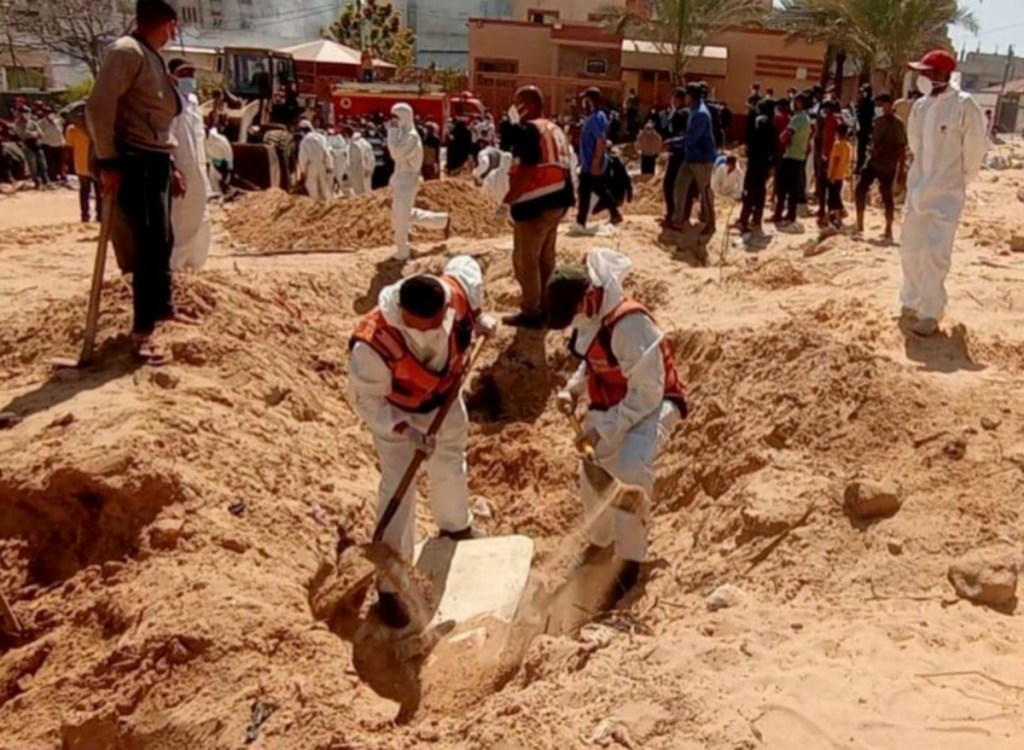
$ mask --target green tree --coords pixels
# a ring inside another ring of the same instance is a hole
[[[860,62],[862,70],[868,77],[874,69],[886,69],[889,84],[895,92],[901,92],[901,84],[909,63],[928,50],[937,47],[951,48],[948,32],[949,26],[958,25],[972,31],[977,31],[977,24],[972,14],[964,9],[958,0],[792,0],[786,0],[792,11],[794,6],[808,17],[836,32],[834,43]],[[816,38],[812,20],[811,27],[805,26],[801,32],[799,23],[792,27],[794,32],[808,38]]]
[[[711,37],[731,26],[743,26],[759,22],[765,17],[765,3],[761,0],[648,0],[628,7],[609,7],[604,11],[608,25],[620,34],[652,42],[659,54],[670,56],[672,73],[678,83],[682,83],[690,60]]]
[[[324,37],[359,50],[369,50],[374,57],[393,64],[397,67],[396,77],[400,80],[408,79],[412,74],[415,61],[415,33],[403,25],[399,13],[394,10],[391,3],[374,0],[362,0],[346,6],[339,18],[324,30]]]
[[[837,88],[841,90],[845,75],[846,61],[852,57],[869,75],[874,62],[866,58],[872,51],[860,49],[849,25],[849,19],[845,13],[838,14],[817,0],[782,0],[782,6],[776,20],[787,32],[792,40],[798,38],[811,42],[824,43],[826,47],[822,71],[822,85],[828,80],[834,67],[834,77]]]

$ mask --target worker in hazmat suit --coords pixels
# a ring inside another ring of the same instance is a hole
[[[229,140],[214,127],[210,127],[205,144],[207,156],[209,161],[208,176],[212,195],[226,195],[229,191],[233,174],[233,149]]]
[[[420,136],[414,126],[414,112],[409,104],[399,103],[392,107],[392,119],[387,128],[387,146],[396,167],[389,183],[393,191],[392,204],[392,221],[395,234],[396,251],[391,259],[403,262],[411,257],[409,238],[410,229],[413,225],[432,230],[444,230],[446,239],[450,231],[450,217],[445,213],[432,212],[415,208],[414,203],[420,184],[423,159],[423,148]]]
[[[644,305],[626,295],[623,284],[633,266],[629,258],[610,249],[596,249],[587,254],[585,265],[558,267],[548,283],[550,329],[572,328],[569,352],[583,362],[557,397],[559,409],[575,415],[578,401],[586,394],[588,404],[578,448],[593,447],[596,464],[619,482],[639,488],[650,498],[654,492],[655,458],[675,427],[687,414],[686,388],[677,373],[667,339]],[[621,595],[636,585],[648,542],[643,510],[631,512],[610,506],[599,515],[590,532],[590,546],[582,558],[585,563],[595,560],[604,549],[614,544],[615,557],[623,562],[617,582]],[[594,466],[584,463],[580,471],[582,500],[587,513],[596,513],[604,498],[592,478]]]
[[[348,141],[336,130],[332,128],[328,132],[327,141],[333,160],[333,178],[332,193],[337,194],[343,193],[344,181],[348,169],[349,147]]]
[[[298,168],[300,181],[304,182],[309,197],[318,202],[325,202],[332,197],[334,161],[326,137],[313,129],[312,124],[306,119],[299,123],[298,131],[303,135],[299,149]]]
[[[496,324],[492,317],[481,313],[484,279],[479,264],[469,256],[457,256],[448,263],[441,276],[418,275],[400,281],[381,290],[377,307],[360,320],[350,341],[349,385],[352,404],[373,434],[382,472],[378,496],[378,521],[418,451],[427,454],[426,470],[429,478],[431,510],[442,537],[463,541],[483,536],[474,526],[468,498],[466,456],[469,417],[462,397],[457,398],[435,438],[427,434],[441,404],[459,385],[475,335],[493,335]],[[412,559],[415,539],[415,481],[385,531],[382,540],[406,560]],[[409,623],[408,612],[387,580],[381,580],[377,613],[384,625],[401,629]]]
[[[211,227],[208,209],[210,187],[207,177],[207,157],[205,149],[205,125],[196,94],[196,68],[184,59],[177,58],[169,61],[168,70],[175,80],[182,103],[181,113],[173,119],[171,131],[177,144],[173,151],[174,164],[184,177],[188,189],[183,196],[172,201],[171,218],[174,240],[170,263],[171,271],[200,270],[206,262],[211,244]]]
[[[342,128],[342,134],[350,144],[348,172],[349,187],[354,195],[361,195],[370,191],[372,175],[376,165],[376,161],[372,146],[363,136],[361,132],[353,131],[351,127]]]
[[[490,172],[483,178],[482,187],[485,193],[489,194],[497,203],[502,203],[508,193],[510,188],[509,171],[513,162],[512,154],[507,152],[500,152],[499,163],[498,167]]]
[[[947,303],[945,280],[950,269],[955,236],[966,198],[966,187],[981,171],[986,149],[986,130],[983,112],[975,100],[950,81],[957,66],[956,58],[944,50],[934,50],[910,66],[918,72],[918,87],[924,95],[913,104],[908,125],[908,140],[913,159],[907,178],[906,213],[903,225],[901,248],[903,279],[901,298],[904,315],[918,317],[912,329],[916,335],[927,336],[936,334]]]

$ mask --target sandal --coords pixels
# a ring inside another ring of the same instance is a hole
[[[166,351],[153,339],[152,335],[135,335],[133,343],[133,353],[136,359],[144,365],[154,366],[158,367],[167,364],[170,360]]]

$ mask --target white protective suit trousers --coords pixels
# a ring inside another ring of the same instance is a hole
[[[309,197],[318,202],[325,202],[331,198],[333,194],[333,178],[331,173],[324,169],[311,169],[305,178],[305,186]]]
[[[415,200],[420,184],[420,175],[416,173],[397,173],[392,177],[391,184],[393,193],[392,206],[392,219],[396,246],[399,253],[405,254],[409,253],[409,234],[412,226],[418,226],[425,229],[438,231],[444,230],[448,222],[448,214],[428,211],[414,207]]]
[[[208,211],[207,183],[204,172],[204,166],[193,161],[177,163],[177,167],[182,173],[186,182],[186,192],[183,197],[172,199],[171,220],[174,237],[174,246],[171,257],[170,266],[172,271],[199,270],[206,264],[211,244],[211,226]]]
[[[465,451],[468,437],[468,414],[461,396],[449,412],[437,437],[436,449],[426,463],[430,492],[429,502],[435,522],[441,531],[455,532],[464,530],[473,523],[469,505]],[[415,450],[408,440],[398,435],[374,433],[374,438],[381,466],[381,478],[378,495],[378,520],[381,516],[415,455]],[[413,559],[416,525],[415,520],[416,492],[414,483],[403,499],[400,507],[385,532],[383,541],[406,559]],[[406,414],[407,423],[423,432],[427,431],[436,412],[425,414]],[[381,590],[394,591],[382,580]]]
[[[622,483],[641,487],[653,499],[655,476],[654,464],[657,454],[681,418],[678,407],[664,400],[659,411],[654,412],[631,429],[621,445],[612,455],[603,455],[599,444],[596,457],[599,465]],[[591,524],[590,543],[600,547],[606,547],[614,543],[616,556],[623,560],[641,562],[646,558],[648,544],[647,531],[644,518],[616,508],[608,508]],[[603,497],[593,489],[581,464],[581,493],[585,512],[589,517],[598,508]],[[583,424],[588,430],[602,414],[589,412]]]
[[[902,306],[916,311],[919,317],[941,320],[948,300],[945,283],[951,264],[955,237],[966,196],[962,192],[957,195],[944,194],[941,207],[928,205],[913,207],[909,201],[903,225],[900,250],[903,273],[903,282],[901,293]]]

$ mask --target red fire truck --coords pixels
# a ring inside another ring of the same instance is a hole
[[[417,116],[425,121],[432,121],[444,128],[450,117],[471,119],[484,114],[484,104],[469,91],[453,95],[420,85],[377,83],[351,83],[336,85],[332,94],[334,115],[336,123],[351,118],[368,118],[378,114],[389,115],[392,107],[399,102],[409,104]]]

